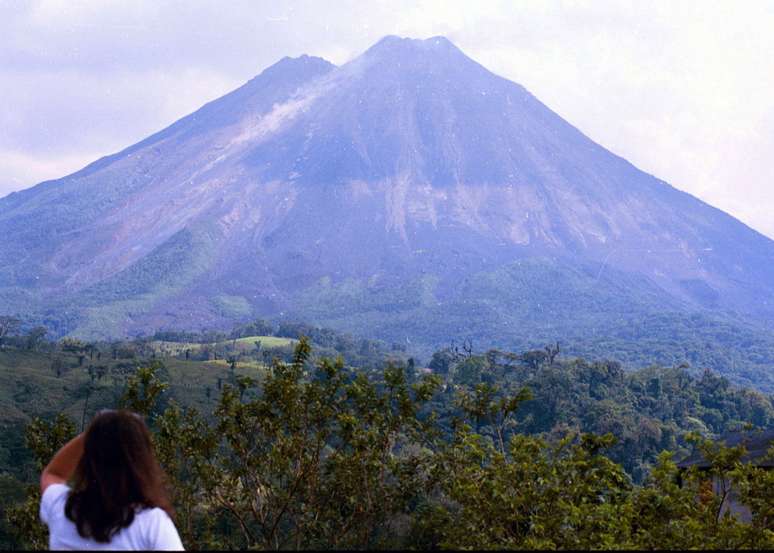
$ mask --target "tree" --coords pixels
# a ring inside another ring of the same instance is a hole
[[[35,326],[27,333],[26,338],[26,346],[28,350],[36,350],[43,339],[47,333],[47,329],[42,326]]]
[[[406,375],[410,382],[416,380],[417,373],[416,368],[416,363],[415,358],[411,357],[407,360],[406,369]]]
[[[4,349],[5,338],[15,334],[19,329],[21,325],[21,320],[16,317],[8,315],[0,315],[0,349]]]
[[[53,358],[51,365],[51,369],[58,379],[61,377],[64,371],[65,367],[64,363],[62,361],[61,357],[57,356]]]
[[[460,391],[457,400],[457,404],[462,410],[475,424],[475,428],[477,432],[486,427],[490,429],[500,454],[505,455],[508,438],[508,433],[514,429],[516,425],[515,414],[520,404],[532,398],[532,394],[527,388],[523,388],[513,395],[503,393],[499,388],[488,383],[476,384],[471,394],[465,390]]]
[[[65,415],[59,414],[53,421],[48,422],[36,417],[27,427],[25,440],[27,448],[32,451],[35,462],[35,475],[37,476],[60,448],[76,435],[75,423]],[[40,550],[46,549],[48,545],[46,528],[41,522],[39,517],[40,497],[39,484],[36,480],[27,486],[27,501],[7,509],[6,516],[11,529],[20,543],[31,549]]]
[[[172,480],[181,533],[201,546],[236,548],[363,547],[394,544],[395,524],[421,492],[427,469],[421,469],[428,453],[407,446],[423,435],[424,424],[418,419],[419,407],[431,397],[439,382],[432,376],[410,386],[401,367],[387,367],[379,385],[362,374],[353,374],[339,361],[322,360],[315,366],[310,365],[308,341],[301,339],[289,364],[275,360],[261,385],[249,377],[238,376],[234,386],[224,384],[213,427],[194,410],[184,411],[173,404],[161,415],[155,417],[156,443],[160,458]],[[128,382],[123,404],[142,413],[151,413],[162,386],[149,366]],[[214,527],[232,529],[213,539]]]
[[[772,500],[771,486],[774,481],[771,472],[740,461],[745,452],[743,447],[729,447],[692,435],[692,439],[709,465],[703,470],[695,466],[681,472],[673,461],[671,452],[662,453],[645,486],[635,489],[632,498],[632,536],[633,548],[640,549],[770,549],[774,546],[774,533],[771,522]],[[748,524],[726,507],[732,488],[740,501],[751,508],[751,520]]]
[[[168,388],[168,385],[158,379],[157,374],[162,367],[161,362],[155,361],[146,366],[141,367],[137,369],[135,374],[127,379],[125,391],[120,402],[121,407],[131,410],[144,416],[150,415],[164,391]]]
[[[62,351],[75,354],[78,354],[86,350],[86,344],[80,340],[75,338],[67,337],[61,340],[59,344]]]
[[[454,358],[453,352],[447,349],[445,349],[434,353],[428,366],[435,373],[444,375],[448,374]]]
[[[453,379],[455,383],[463,384],[469,386],[474,386],[480,382],[482,375],[486,367],[486,362],[484,358],[480,357],[470,357],[464,359],[456,365]]]
[[[544,347],[547,355],[547,359],[549,364],[553,364],[560,353],[560,346],[557,341],[552,347],[551,345]]]
[[[231,334],[231,338],[238,338],[250,336],[256,336],[273,335],[274,331],[274,326],[266,320],[260,319],[256,319],[256,320],[241,327],[237,327]]]
[[[457,431],[452,442],[442,452],[436,467],[438,487],[448,499],[424,510],[416,522],[414,532],[425,538],[424,548],[436,547],[460,549],[581,549],[627,547],[629,522],[627,501],[631,484],[622,469],[600,454],[600,449],[610,445],[613,437],[569,436],[553,446],[537,438],[518,435],[512,437],[504,453],[480,435],[463,425]]]
[[[290,338],[299,339],[303,336],[309,336],[316,330],[312,326],[304,323],[290,322],[281,322],[276,333],[277,336]]]
[[[521,355],[521,360],[524,365],[533,370],[538,370],[545,362],[551,358],[552,352],[541,350],[532,350],[526,352]]]

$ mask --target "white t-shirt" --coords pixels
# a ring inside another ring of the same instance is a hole
[[[114,535],[109,543],[101,543],[94,540],[81,537],[78,533],[76,525],[65,516],[65,505],[70,489],[65,484],[54,484],[47,487],[41,498],[40,518],[49,528],[49,549],[55,550],[184,550],[177,531],[172,521],[165,511],[159,508],[144,509],[137,512],[131,524]]]

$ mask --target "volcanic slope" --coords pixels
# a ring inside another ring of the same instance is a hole
[[[715,324],[749,336],[753,344],[774,344],[768,325],[774,318],[774,242],[726,214],[641,171],[583,135],[519,85],[491,73],[442,37],[420,40],[387,37],[341,68],[315,57],[284,58],[248,83],[139,143],[69,176],[0,198],[0,312],[27,312],[67,333],[84,336],[113,336],[159,328],[218,327],[255,316],[299,319],[430,349],[454,339],[473,338],[479,345],[526,346],[553,339],[568,340],[580,349],[637,326],[647,339],[650,321],[670,317],[696,335]],[[774,361],[764,353],[747,377]]]

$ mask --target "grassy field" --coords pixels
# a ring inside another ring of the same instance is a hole
[[[222,342],[206,344],[187,342],[153,341],[151,345],[158,354],[169,356],[184,354],[187,349],[193,352],[198,350],[205,346],[231,345],[235,344],[236,348],[241,351],[252,351],[256,346],[256,342],[260,342],[262,349],[267,349],[288,346],[293,346],[298,341],[294,339],[271,336],[250,336]]]
[[[58,354],[64,365],[61,376],[57,377],[53,364],[54,356],[48,353],[9,350],[0,352],[0,424],[27,421],[33,416],[52,417],[61,411],[80,423],[85,410],[87,418],[99,408],[114,407],[124,388],[126,374],[133,374],[132,360],[122,359],[115,360],[102,358],[99,362],[85,359],[83,365],[79,367],[77,357]],[[209,411],[218,395],[218,381],[227,382],[230,375],[228,364],[225,360],[205,361],[187,361],[169,357],[161,358],[165,368],[159,376],[170,383],[164,395],[166,401],[173,400],[185,406],[194,406],[204,411]],[[252,360],[237,363],[235,374],[261,378],[264,366]],[[101,378],[91,378],[88,368],[90,363],[107,366],[107,374]]]
[[[255,342],[259,341],[262,349],[265,348],[270,348],[290,346],[294,346],[297,342],[295,339],[271,336],[250,336],[237,339],[236,342],[239,345],[247,345],[251,349],[255,347]]]

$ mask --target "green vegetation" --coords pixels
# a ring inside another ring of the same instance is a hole
[[[409,355],[427,357],[452,339],[473,341],[478,349],[497,348],[520,352],[560,340],[565,354],[592,360],[614,359],[630,370],[655,365],[676,366],[686,362],[699,372],[708,368],[723,375],[736,384],[774,393],[774,332],[769,328],[729,312],[689,306],[665,294],[646,279],[607,266],[564,259],[531,258],[492,268],[472,269],[466,278],[443,280],[441,269],[452,262],[440,258],[437,274],[428,272],[400,282],[374,276],[360,279],[350,278],[337,282],[326,276],[288,299],[295,311],[286,316],[361,336],[368,335],[406,348]],[[209,325],[224,327],[254,317],[257,309],[247,297],[213,287],[206,302],[185,295],[188,286],[200,275],[208,271],[214,255],[209,231],[202,230],[177,232],[145,259],[111,278],[68,297],[38,307],[32,297],[11,301],[0,286],[0,300],[34,311],[26,325],[45,325],[53,337],[71,335],[91,339],[125,335],[132,321],[163,306],[165,315],[149,319],[148,324],[169,324],[184,313],[185,320],[196,321],[199,316]],[[273,320],[267,329],[253,329],[248,335],[270,335],[285,321]]]
[[[629,369],[643,368],[653,364],[675,366],[686,363],[700,371],[708,368],[725,376],[736,384],[754,387],[769,393],[774,392],[774,332],[761,325],[756,325],[730,314],[707,310],[688,309],[676,300],[666,303],[662,292],[645,279],[607,267],[603,272],[598,266],[580,266],[554,259],[528,259],[493,270],[483,270],[458,283],[442,286],[427,274],[398,289],[351,279],[337,285],[320,283],[297,298],[298,312],[326,326],[353,332],[369,329],[369,333],[390,342],[408,344],[412,354],[426,356],[453,339],[473,342],[479,349],[498,348],[513,351],[522,351],[561,341],[564,354],[592,360],[615,359]]]
[[[255,349],[259,349],[266,348],[271,349],[292,346],[295,344],[296,340],[289,338],[273,336],[245,336],[247,337],[235,338],[229,342],[211,343],[206,344],[190,342],[178,342],[172,341],[154,340],[150,342],[150,346],[157,352],[162,355],[179,355],[184,354],[186,350],[191,352],[195,352],[205,348],[211,348],[231,344],[232,348],[243,353]]]
[[[236,339],[236,343],[244,346],[248,345],[253,346],[258,342],[260,343],[260,347],[265,348],[274,348],[295,345],[296,341],[295,339],[282,337],[270,336],[249,336]]]
[[[683,437],[690,432],[697,432],[706,437],[713,437],[751,425],[757,428],[768,428],[774,424],[772,398],[756,391],[732,387],[728,380],[710,371],[693,376],[683,367],[652,367],[626,372],[618,362],[577,359],[562,360],[558,345],[540,350],[530,350],[521,354],[491,350],[483,355],[473,355],[447,350],[435,353],[430,365],[441,371],[448,365],[446,378],[457,392],[495,385],[512,396],[525,388],[530,390],[532,399],[523,402],[513,420],[519,432],[556,438],[566,431],[615,435],[616,443],[607,449],[607,456],[623,466],[636,482],[645,479],[661,451],[668,450],[682,454],[686,453],[688,444]]]
[[[125,405],[147,416],[175,495],[177,522],[188,548],[761,548],[774,546],[772,474],[740,462],[744,450],[718,447],[710,441],[728,430],[771,427],[774,419],[773,399],[755,391],[737,388],[710,370],[695,377],[683,367],[651,367],[627,373],[617,362],[564,358],[559,345],[517,353],[493,349],[477,356],[468,342],[433,353],[426,368],[402,351],[306,325],[289,323],[276,329],[261,320],[224,334],[168,333],[134,341],[90,344],[69,338],[56,343],[21,335],[6,341],[0,354],[0,381],[3,436],[0,446],[0,485],[5,503],[0,539],[5,547],[45,547],[45,533],[37,521],[36,477],[54,450],[101,407]],[[707,474],[733,482],[739,501],[752,508],[752,520],[742,522],[726,509],[729,497],[706,493]],[[698,446],[713,463],[710,473],[678,470],[673,462]],[[301,332],[312,333],[321,344],[313,349]],[[270,330],[285,337],[252,333]],[[337,361],[314,351],[338,354]],[[346,358],[368,360],[360,366]]]
[[[454,420],[448,427],[432,408],[433,398],[443,393],[444,381],[437,376],[413,377],[401,367],[388,367],[379,373],[353,372],[339,362],[323,359],[312,365],[308,343],[301,339],[289,364],[278,360],[259,378],[239,376],[223,388],[212,417],[170,401],[164,409],[158,405],[167,385],[157,377],[161,367],[152,363],[128,378],[118,403],[146,415],[154,430],[158,452],[171,479],[177,511],[177,524],[189,548],[434,548],[766,548],[774,545],[774,531],[770,517],[772,474],[740,462],[744,449],[720,448],[696,436],[695,440],[712,464],[709,475],[736,483],[739,500],[753,508],[750,522],[744,522],[723,508],[728,499],[724,494],[707,494],[704,475],[693,469],[680,475],[669,453],[662,454],[644,485],[634,484],[621,467],[602,454],[616,441],[612,434],[597,436],[567,430],[556,440],[516,433],[516,414],[530,401],[531,393],[523,388],[513,395],[494,385],[482,383],[458,390]],[[76,425],[61,416],[49,423],[35,420],[26,432],[36,471],[75,430]],[[25,500],[11,507],[6,514],[14,545],[45,547],[45,533],[36,520],[37,495],[32,485]],[[538,370],[547,358],[531,352],[510,358]],[[472,375],[463,367],[479,363],[470,356],[447,364],[457,374]]]

